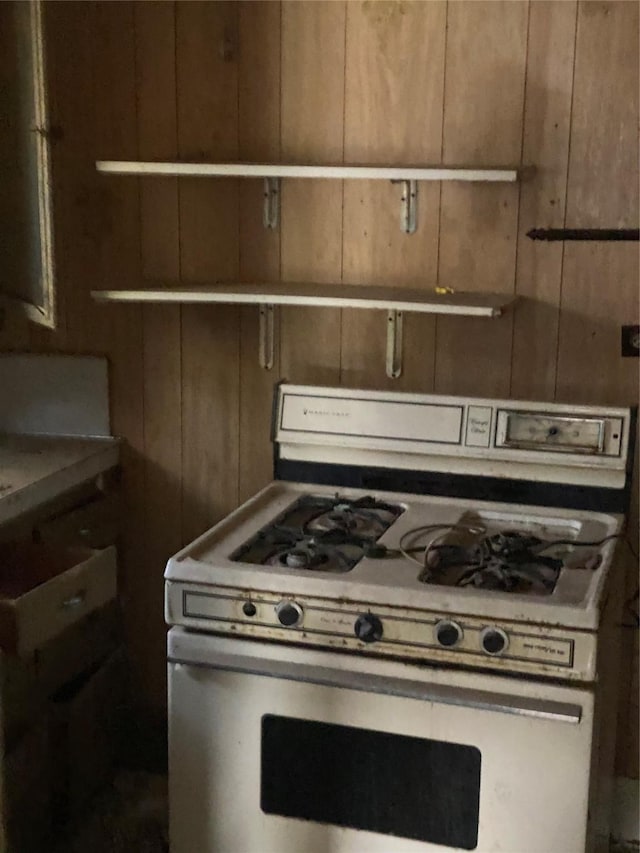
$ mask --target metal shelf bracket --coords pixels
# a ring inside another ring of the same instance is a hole
[[[403,311],[389,310],[387,313],[387,335],[386,358],[386,375],[390,378],[397,378],[401,375],[402,371],[403,331]]]
[[[274,363],[274,306],[270,304],[261,304],[259,307],[259,363],[260,367],[267,370],[272,370]]]
[[[280,178],[276,177],[264,177],[263,204],[263,224],[265,228],[273,230],[278,228],[280,203]]]
[[[400,213],[400,227],[403,233],[410,234],[415,233],[417,226],[418,186],[417,180],[405,180],[395,181],[391,183],[398,183],[402,184],[401,206]]]

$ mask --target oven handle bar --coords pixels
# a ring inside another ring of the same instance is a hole
[[[431,684],[391,677],[381,677],[363,673],[310,666],[302,666],[274,660],[266,661],[261,665],[253,658],[236,655],[210,655],[207,663],[187,661],[169,657],[168,663],[194,670],[195,678],[201,669],[229,671],[310,683],[326,686],[395,696],[498,713],[512,714],[578,725],[582,718],[582,709],[579,705],[507,694],[498,692]]]

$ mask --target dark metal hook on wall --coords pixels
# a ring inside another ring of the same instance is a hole
[[[527,236],[534,240],[557,241],[638,241],[640,237],[640,229],[597,229],[535,228],[527,232]]]

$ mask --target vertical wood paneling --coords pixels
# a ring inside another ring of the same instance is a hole
[[[628,624],[632,627],[627,627],[623,634],[623,659],[621,665],[621,690],[619,707],[621,712],[618,721],[618,746],[616,758],[616,776],[637,779],[639,774],[638,765],[638,757],[640,749],[640,728],[638,724],[640,705],[639,699],[640,691],[639,681],[640,667],[639,647],[637,631],[627,613]],[[637,565],[635,575],[637,579]],[[632,643],[630,637],[634,638]]]
[[[124,510],[123,517],[124,549],[121,559],[123,574],[121,589],[127,635],[133,658],[134,672],[146,687],[146,668],[139,640],[146,630],[146,603],[137,582],[137,570],[144,564],[145,542],[140,533],[144,528],[144,436],[142,312],[140,306],[121,306],[105,315],[98,306],[89,303],[87,316],[80,315],[87,337],[82,348],[93,352],[97,346],[109,352],[112,430],[127,440],[120,449],[124,473]],[[94,7],[93,28],[93,93],[95,140],[92,157],[118,156],[123,158],[137,156],[135,80],[134,9],[133,3],[99,3]],[[96,280],[86,274],[83,285],[87,292],[98,282],[106,287],[140,276],[139,196],[137,182],[119,179],[109,184],[109,220],[98,245],[99,261]]]
[[[164,663],[163,574],[167,559],[181,547],[181,483],[182,469],[181,436],[181,347],[179,306],[143,306],[145,492],[144,563],[137,567],[130,582],[135,584],[136,598],[141,602],[146,629],[137,635],[136,658],[148,661],[143,671],[145,694],[161,696],[165,692],[166,670]],[[136,3],[135,10],[137,115],[140,158],[170,160],[177,155],[175,56],[175,9],[173,3]],[[142,275],[148,278],[170,281],[179,279],[178,187],[176,178],[140,182],[141,256]]]
[[[357,163],[404,164],[441,162],[446,7],[444,3],[355,2],[348,4],[345,105],[345,162]],[[399,226],[401,186],[388,183],[351,181],[345,183],[344,218],[344,278],[345,282],[434,287],[437,275],[439,186],[428,183],[419,184],[418,230],[413,236],[402,233]],[[386,316],[381,312],[343,312],[341,381],[350,386],[407,388],[432,391],[435,336],[435,321],[429,316],[405,315],[405,345],[403,373],[399,381],[385,378]]]
[[[518,239],[516,292],[522,297],[513,318],[514,338],[513,343],[511,396],[522,399],[553,399],[555,391],[556,357],[558,342],[558,307],[561,285],[563,244],[533,241],[525,235],[532,228],[564,227],[577,3],[541,0],[530,5],[530,14],[525,102],[523,160],[524,165],[535,164],[536,176],[523,182],[521,191]]]
[[[635,485],[633,489],[634,497],[629,518],[628,538],[635,550],[635,555],[628,545],[621,547],[621,558],[620,569],[625,569],[626,579],[624,596],[625,606],[622,616],[622,622],[619,667],[620,678],[617,723],[617,745],[615,767],[615,775],[630,778],[638,778],[639,700],[639,652],[638,631],[633,614],[638,610],[638,600],[634,597],[638,586],[638,562],[637,557],[638,535],[638,464],[636,455]]]
[[[638,323],[638,304],[637,300],[638,262],[637,247],[632,244],[584,244],[565,247],[558,373],[557,400],[586,403],[630,403],[637,399],[638,388],[637,381],[638,375],[637,360],[620,358],[620,326],[624,323]]]
[[[457,2],[448,5],[443,150],[444,163],[491,166],[519,163],[521,156],[528,4],[508,2]],[[517,219],[518,185],[459,185],[445,183],[442,189],[439,272],[439,284],[458,290],[513,291]],[[435,388],[440,392],[482,395],[507,395],[510,381],[511,317],[496,322],[446,318],[438,319]]]
[[[112,357],[111,386],[113,427],[120,434],[126,436],[130,449],[135,452],[142,451],[142,312],[140,306],[120,306],[106,314],[90,299],[89,290],[97,284],[108,288],[120,282],[138,278],[140,270],[139,201],[137,182],[117,178],[108,184],[109,219],[100,236],[97,280],[84,280],[87,315],[79,314],[84,332],[83,349],[91,351],[96,345],[110,350]],[[94,44],[94,83],[93,98],[95,121],[95,157],[106,157],[108,152],[118,151],[118,157],[136,157],[137,151],[133,3],[96,3],[93,22]],[[136,460],[136,471],[140,471],[140,460]]]
[[[638,183],[638,4],[634,3],[579,3],[566,222],[573,227],[637,227],[639,216]],[[638,289],[639,269],[637,245],[631,244],[598,243],[590,244],[566,244],[561,298],[557,379],[557,398],[579,401],[629,403],[638,401],[638,360],[620,358],[620,325],[639,323]],[[637,738],[637,694],[633,694],[632,668],[637,657],[638,631],[633,631],[633,642],[623,643],[621,667],[621,703],[628,710],[620,715],[617,765],[628,776],[638,776]],[[629,595],[637,585],[637,559],[627,562]],[[631,537],[637,543],[637,501],[629,520]],[[638,477],[636,464],[635,491],[637,496]]]
[[[575,65],[575,84],[572,120],[571,149],[567,213],[567,223],[573,227],[638,227],[638,181],[632,179],[638,168],[638,48],[639,4],[614,2],[579,2]]]
[[[137,183],[117,177],[114,182],[98,181],[106,190],[100,197],[107,205],[107,214],[99,235],[97,268],[95,278],[82,281],[86,312],[77,310],[81,347],[87,351],[95,347],[108,348],[112,355],[111,389],[112,395],[112,423],[117,432],[126,436],[132,450],[142,450],[142,407],[141,308],[137,306],[121,306],[106,314],[90,299],[89,290],[96,286],[110,287],[139,276],[140,241],[139,236],[139,200]],[[119,4],[99,3],[94,5],[93,26],[93,101],[95,142],[88,154],[90,158],[106,157],[109,152],[117,152],[118,157],[137,157],[133,4],[124,2]]]
[[[284,3],[282,7],[282,64],[281,149],[283,159],[288,162],[341,163],[343,155],[344,63],[345,3],[341,2],[326,3]],[[283,279],[291,281],[340,281],[342,272],[342,187],[340,182],[286,180],[282,189],[281,267]],[[281,374],[292,381],[337,384],[339,379],[341,314],[337,309],[288,308],[281,312]]]
[[[278,162],[280,158],[280,72],[281,8],[278,2],[261,3],[250,0],[240,4],[239,19],[240,64],[239,69],[239,152],[241,160],[249,162]],[[259,314],[255,306],[241,308],[240,361],[240,446],[239,495],[241,500],[248,498],[272,478],[272,448],[270,438],[271,404],[274,384],[279,378],[279,316],[276,310],[274,368],[269,371],[263,370],[258,364]],[[263,181],[245,180],[240,182],[240,280],[278,280],[280,276],[280,229],[268,230],[262,224]]]
[[[185,306],[182,311],[182,384],[183,536],[189,541],[237,505],[238,492],[239,398],[239,324],[237,308],[226,307]],[[237,158],[238,116],[237,6],[232,3],[188,3],[177,3],[177,70],[179,154],[186,159],[233,159]],[[234,279],[238,274],[238,194],[236,181],[181,180],[179,190],[181,271],[184,280]]]
[[[638,545],[640,538],[639,504],[640,500],[640,460],[638,450],[640,446],[640,426],[636,425],[635,445],[636,449],[631,502],[627,523],[627,538],[632,547],[626,546],[626,560],[625,609],[623,613],[623,628],[621,648],[617,752],[616,759],[616,775],[638,779],[640,774],[640,752],[638,748],[640,734],[638,725],[640,696],[639,684],[640,668],[639,664],[640,638],[634,615],[638,613],[638,582],[639,578]]]
[[[638,5],[633,3],[597,3],[579,4],[566,223],[574,227],[636,227],[639,219],[637,145],[638,109]],[[620,325],[638,323],[638,250],[633,243],[568,243],[565,247],[564,275],[560,307],[561,311],[557,382],[557,398],[580,401],[623,402],[637,399],[638,361],[620,358]]]

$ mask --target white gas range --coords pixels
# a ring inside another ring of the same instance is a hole
[[[633,412],[623,408],[601,408],[283,385],[277,389],[274,411],[275,481],[169,561],[166,573],[166,618],[173,627],[169,637],[172,851],[327,851],[427,851],[444,849],[580,851],[606,835],[604,783],[614,740],[599,727],[615,686],[615,632],[620,596],[613,566],[629,489],[629,449]],[[557,812],[563,777],[573,788],[556,822],[530,825],[523,811],[533,804]],[[391,774],[403,793],[381,807],[380,777]],[[201,802],[191,786],[203,773],[210,782]],[[428,817],[420,806],[426,795],[432,805]],[[322,771],[310,782],[308,762]],[[500,731],[512,738],[509,758]],[[497,781],[510,805],[501,807]],[[539,771],[534,753],[547,757]],[[231,743],[241,751],[240,771]],[[408,755],[422,756],[415,768]],[[366,765],[365,782],[357,774]]]

